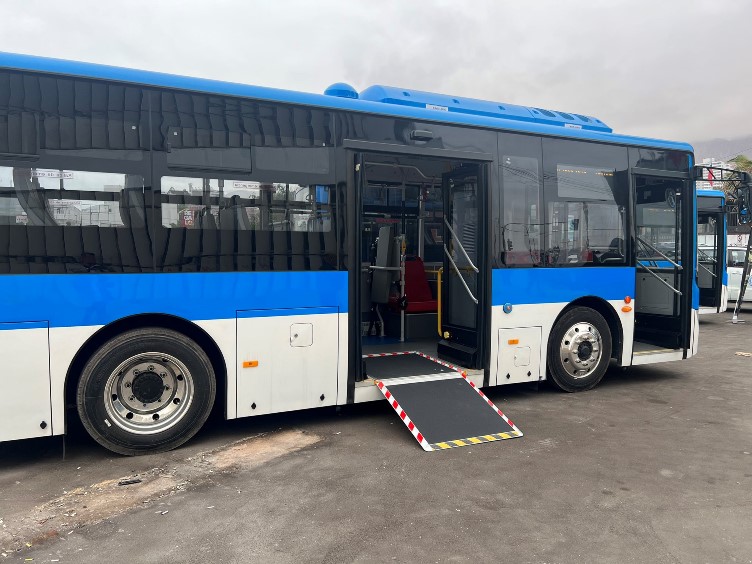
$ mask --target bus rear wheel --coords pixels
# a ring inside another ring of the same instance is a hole
[[[82,422],[87,431],[99,444],[118,454],[133,455],[162,452],[176,448],[191,438],[202,426],[211,412],[216,394],[216,380],[211,362],[201,347],[181,333],[163,328],[145,328],[126,332],[106,342],[93,354],[84,367],[77,389],[77,407]]]
[[[549,340],[547,360],[549,373],[554,384],[563,391],[572,392],[588,390],[597,385],[605,374],[611,358],[612,340],[608,324],[601,314],[589,307],[574,307],[563,314],[553,327]]]

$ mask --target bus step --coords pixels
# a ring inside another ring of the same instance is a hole
[[[364,356],[367,373],[374,381],[392,407],[425,451],[441,450],[521,437],[522,433],[466,376],[459,368],[419,352],[390,353]]]

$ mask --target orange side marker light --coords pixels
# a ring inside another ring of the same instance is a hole
[[[519,339],[509,339],[508,342],[509,345],[515,345],[519,344]]]
[[[253,360],[251,361],[244,361],[243,364],[243,368],[249,368],[258,367],[259,362],[257,361],[259,360]]]
[[[631,306],[624,306],[620,309],[624,312],[627,313],[633,310]]]

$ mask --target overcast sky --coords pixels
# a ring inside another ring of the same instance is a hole
[[[0,0],[0,50],[79,60],[321,93],[332,82],[347,81],[359,91],[372,84],[383,84],[594,115],[620,133],[687,141],[752,135],[752,0],[368,0],[231,0],[127,0]]]

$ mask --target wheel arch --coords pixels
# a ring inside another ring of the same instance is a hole
[[[623,328],[619,317],[614,307],[604,299],[596,296],[584,296],[573,301],[563,308],[555,320],[553,326],[558,322],[560,318],[570,310],[576,307],[587,307],[596,311],[602,315],[608,324],[611,334],[612,346],[611,357],[618,361],[621,358],[623,346]]]
[[[206,353],[215,371],[217,391],[216,398],[222,398],[221,402],[215,401],[215,410],[221,406],[223,416],[226,417],[227,409],[226,401],[227,395],[227,367],[220,349],[213,338],[202,328],[194,323],[183,318],[166,314],[149,313],[135,315],[119,319],[106,325],[89,337],[76,353],[67,370],[64,387],[65,401],[65,429],[67,434],[68,426],[68,408],[76,406],[76,391],[84,366],[98,348],[114,337],[130,330],[151,327],[157,327],[174,330],[183,334],[197,343]]]

